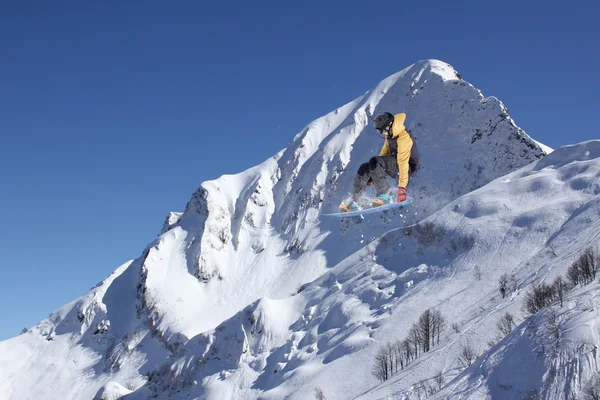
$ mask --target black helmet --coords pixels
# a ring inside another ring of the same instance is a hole
[[[383,129],[387,127],[394,121],[394,117],[391,113],[387,112],[384,112],[379,114],[374,118],[373,122],[375,129],[379,131],[381,133]]]

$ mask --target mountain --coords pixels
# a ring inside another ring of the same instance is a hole
[[[514,375],[501,382],[508,389],[498,394],[492,371],[505,370],[502,357],[536,347],[520,307],[531,285],[564,272],[583,249],[594,243],[594,201],[596,194],[597,142],[590,142],[552,152],[515,125],[502,101],[484,96],[446,63],[426,59],[392,75],[355,100],[307,125],[282,151],[252,169],[201,184],[182,213],[169,213],[158,236],[136,259],[124,264],[87,294],[60,309],[20,336],[0,343],[0,392],[9,399],[52,398],[59,392],[61,399],[99,398],[302,399],[324,396],[328,399],[395,398],[420,395],[420,386],[439,371],[444,385],[438,396],[478,396],[484,392],[507,398],[534,388],[544,391],[546,358],[535,364],[540,374]],[[407,127],[414,133],[421,156],[421,167],[406,189],[415,200],[409,208],[340,222],[319,215],[334,210],[347,195],[358,166],[380,151],[382,143],[371,128],[369,119],[381,111],[407,112]],[[372,373],[375,357],[383,344],[404,338],[421,314],[429,308],[439,311],[448,323],[433,347],[381,384]],[[510,310],[523,325],[488,350],[485,343],[495,336],[497,318]],[[477,342],[477,351],[494,359],[485,364],[483,357],[467,369],[458,368],[455,361],[466,341]],[[515,278],[515,289],[507,299],[499,297],[498,280],[505,273]],[[569,291],[573,319],[583,307],[577,300],[592,288]]]

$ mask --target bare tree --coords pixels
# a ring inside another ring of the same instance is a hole
[[[392,374],[390,366],[390,357],[387,346],[382,346],[377,353],[375,357],[375,362],[372,373],[377,378],[383,382],[391,377]]]
[[[436,343],[439,344],[441,331],[442,332],[446,327],[446,323],[445,318],[444,318],[439,310],[434,310],[433,313],[433,332],[435,336],[437,339]]]
[[[427,390],[423,382],[420,382],[415,385],[413,393],[415,394],[418,400],[425,399],[429,396],[428,395]]]
[[[389,360],[390,370],[392,375],[396,373],[399,369],[400,365],[400,354],[398,353],[396,345],[394,343],[388,342],[386,345],[386,349],[389,355]]]
[[[509,277],[508,288],[511,293],[514,292],[516,292],[518,288],[518,282],[514,274],[511,274]]]
[[[502,274],[499,280],[499,290],[502,296],[502,298],[505,298],[506,296],[508,284],[508,274]]]
[[[399,367],[399,370],[403,370],[404,368],[408,363],[409,362],[405,354],[403,346],[403,341],[396,341],[393,346],[394,347],[394,351],[396,355],[397,367]]]
[[[418,334],[423,352],[428,352],[436,343],[436,337],[438,344],[441,332],[445,327],[445,320],[442,316],[439,310],[434,310],[428,309],[422,313],[418,321],[417,326]]]
[[[518,287],[517,279],[514,274],[508,275],[510,274],[503,274],[499,280],[499,291],[504,299],[508,294],[516,291]]]
[[[473,363],[479,356],[476,351],[468,341],[467,344],[462,347],[458,360],[460,365],[464,368],[466,368],[473,364]]]
[[[460,333],[460,327],[458,323],[454,323],[452,324],[452,328],[456,333]]]
[[[421,347],[424,353],[430,351],[432,341],[433,333],[433,312],[429,309],[422,313],[419,319],[417,324],[419,335],[421,342]]]
[[[419,356],[419,348],[421,341],[421,337],[419,331],[419,330],[415,324],[413,324],[413,325],[409,331],[407,340],[412,344],[413,348],[413,358],[415,358]]]
[[[321,388],[315,388],[315,400],[326,400],[326,398]]]
[[[551,308],[548,314],[548,323],[545,327],[549,333],[551,333],[555,345],[558,350],[560,342],[561,331],[559,325],[558,317],[555,309]]]
[[[589,277],[590,283],[596,279],[597,272],[600,265],[600,259],[598,253],[594,249],[590,247],[585,250],[581,257],[582,262],[586,265],[586,270]]]
[[[550,304],[555,298],[555,294],[553,286],[542,283],[534,286],[525,296],[525,303],[524,307],[526,311],[531,315],[544,308]]]
[[[389,342],[382,346],[381,346],[376,355],[372,373],[375,376],[383,382],[388,379],[394,374],[404,367],[407,362],[405,360],[403,348],[401,342],[397,342],[393,343]]]
[[[571,264],[567,271],[567,277],[573,286],[575,286],[581,283],[583,284],[583,274],[582,269],[580,265],[579,260],[578,260]]]
[[[444,240],[446,232],[440,227],[431,222],[427,221],[428,222],[421,222],[414,226],[417,234],[418,234],[418,239],[421,244],[425,246],[432,245],[436,243],[440,243]]]
[[[481,280],[481,271],[479,266],[477,264],[474,268],[473,275],[476,280]]]
[[[495,346],[498,342],[498,341],[502,339],[501,337],[494,337],[496,338],[489,339],[487,343],[487,344],[490,349]]]
[[[516,326],[513,315],[506,313],[500,319],[497,323],[497,327],[500,332],[501,332],[502,336],[503,337],[509,334]]]
[[[446,323],[440,312],[436,310],[427,309],[420,317],[417,323],[411,327],[406,338],[402,341],[390,342],[380,347],[375,357],[372,374],[383,382],[400,370],[404,369],[411,361],[418,357],[420,351],[425,352],[429,351],[436,343],[436,337],[439,344],[441,332],[445,329]]]
[[[415,355],[413,350],[413,346],[409,339],[406,339],[401,342],[401,346],[404,360],[406,365],[408,364],[414,359]]]
[[[581,284],[585,285],[593,282],[596,278],[599,266],[600,266],[600,258],[597,252],[592,248],[587,248],[573,264],[567,269],[567,277],[572,284],[575,285]]]
[[[566,287],[566,283],[562,277],[558,276],[554,281],[552,285],[554,290],[554,292],[557,298],[560,302],[560,307],[564,306],[563,305],[563,302],[564,294],[567,289]]]
[[[441,370],[439,370],[434,377],[434,380],[436,391],[440,391],[444,384],[444,382],[443,371]]]

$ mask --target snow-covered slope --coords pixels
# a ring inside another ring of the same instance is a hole
[[[427,271],[426,278],[400,298],[387,325],[394,333],[381,331],[374,337],[380,341],[405,338],[410,325],[426,307],[435,307],[445,315],[449,324],[456,324],[455,330],[447,328],[438,346],[384,383],[358,399],[413,398],[425,395],[440,373],[446,386],[434,397],[441,399],[473,398],[514,399],[528,398],[535,391],[544,399],[580,398],[581,390],[597,370],[596,348],[599,344],[597,298],[600,291],[597,283],[568,292],[563,307],[555,304],[529,320],[523,309],[525,293],[541,281],[550,284],[558,276],[565,278],[567,268],[589,247],[597,248],[600,243],[600,151],[600,141],[592,141],[561,148],[539,161],[497,180],[453,202],[420,224],[431,223],[438,231],[437,255],[416,240],[411,246],[404,230],[391,232],[378,241],[374,250],[377,264],[392,272],[398,263]],[[499,343],[497,323],[505,313],[511,313],[521,325]],[[471,347],[482,358],[458,377],[462,349]],[[503,299],[499,291],[499,279],[504,274],[515,276],[516,290]],[[469,243],[468,249],[462,250],[453,243]],[[551,313],[557,317],[549,324]],[[399,241],[403,246],[389,246]]]
[[[0,392],[13,399],[50,398],[58,392],[64,400],[129,393],[126,398],[280,399],[313,397],[319,388],[328,399],[364,398],[381,398],[380,393],[403,393],[437,367],[450,371],[454,344],[467,337],[483,338],[495,311],[511,306],[495,297],[498,274],[509,271],[519,275],[521,287],[541,278],[548,267],[539,254],[550,239],[568,249],[563,223],[580,217],[577,208],[594,198],[595,177],[581,171],[584,165],[593,172],[597,164],[594,142],[561,150],[531,165],[547,152],[515,125],[501,101],[485,97],[445,63],[430,60],[419,62],[390,77],[354,101],[308,124],[283,151],[250,170],[203,183],[182,213],[169,213],[160,235],[138,258],[124,265],[85,296],[59,310],[23,335],[0,344]],[[344,221],[321,219],[319,213],[334,210],[348,192],[357,167],[379,151],[382,142],[373,132],[368,119],[381,111],[407,112],[407,126],[417,138],[422,166],[407,189],[416,202],[408,209]],[[374,354],[381,343],[404,334],[423,310],[438,306],[450,321],[460,321],[463,333],[452,335],[447,329],[438,347],[378,388],[371,371]],[[557,256],[565,261],[575,257],[580,245],[570,244],[571,253]],[[430,221],[443,233],[427,240]],[[474,279],[473,268],[484,278]],[[526,169],[504,176],[526,165]]]

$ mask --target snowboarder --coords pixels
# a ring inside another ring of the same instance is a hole
[[[371,207],[377,207],[392,203],[394,190],[387,181],[386,175],[398,180],[397,201],[402,202],[406,200],[406,187],[410,177],[412,177],[418,168],[419,158],[417,147],[412,134],[405,128],[404,124],[406,117],[406,113],[400,113],[395,116],[388,112],[377,114],[373,121],[374,128],[386,139],[378,157],[373,157],[367,162],[361,165],[354,180],[351,200],[346,204],[342,203],[339,208],[341,212],[356,211],[361,209],[359,203],[367,185],[373,185],[376,191],[376,196],[371,202]]]

